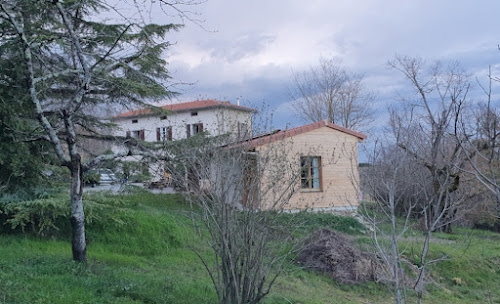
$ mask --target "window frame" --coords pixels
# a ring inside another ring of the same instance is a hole
[[[145,139],[145,130],[143,129],[139,129],[141,130],[132,130],[127,132],[130,132],[130,137],[139,140],[144,141]]]
[[[190,130],[191,136],[194,136],[200,133],[204,132],[204,127],[203,123],[194,123],[196,124],[191,124],[191,132]]]
[[[237,125],[237,132],[238,138],[246,138],[250,137],[249,131],[249,127],[248,127],[247,123],[238,122]]]
[[[300,156],[300,162],[299,160],[300,170],[300,184],[301,190],[308,191],[323,191],[322,165],[321,160],[321,156]],[[317,160],[317,165],[313,164],[315,159]],[[318,180],[316,185],[315,180]]]
[[[160,127],[160,141],[172,141],[172,126],[166,126],[164,127]]]

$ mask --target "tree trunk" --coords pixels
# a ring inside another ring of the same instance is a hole
[[[82,200],[83,188],[83,172],[81,164],[81,158],[79,154],[72,158],[70,169],[71,173],[71,216],[72,238],[72,246],[73,260],[80,262],[86,262],[86,251],[85,228],[85,219]]]
[[[442,232],[449,234],[452,234],[453,232],[452,226],[451,222],[449,223],[448,223],[442,228]]]

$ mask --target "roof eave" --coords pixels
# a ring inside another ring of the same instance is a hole
[[[203,106],[201,107],[191,108],[175,110],[170,110],[173,112],[187,112],[200,110],[218,108],[229,108],[229,109],[241,111],[246,112],[250,112],[257,113],[257,110],[249,108],[233,105],[220,104],[218,105]]]
[[[304,133],[317,129],[321,127],[327,127],[340,132],[356,137],[361,142],[368,137],[367,135],[352,130],[347,128],[336,125],[326,120],[323,120],[307,125],[287,130],[281,131],[277,133],[254,139],[246,143],[247,146],[253,148],[267,144],[290,137],[292,137]],[[303,128],[299,131],[298,128]]]
[[[244,112],[257,113],[258,111],[254,109],[235,105],[229,104],[216,104],[218,105],[213,105],[197,107],[192,108],[180,109],[176,110],[168,109],[169,106],[161,107],[166,110],[171,112],[178,113],[196,111],[207,109],[221,108],[225,108]],[[113,120],[126,119],[130,119],[144,117],[156,116],[159,113],[145,113],[143,114],[136,114],[124,116],[116,116],[110,118]]]

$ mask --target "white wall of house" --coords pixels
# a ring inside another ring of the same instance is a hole
[[[232,133],[241,137],[251,135],[252,127],[252,113],[250,112],[243,111],[225,108],[225,109],[218,111],[217,115],[219,122],[219,127],[218,134]]]
[[[119,118],[113,120],[118,126],[114,131],[114,135],[121,136],[125,136],[129,130],[134,137],[134,131],[144,130],[144,141],[153,142],[157,141],[157,128],[168,127],[172,127],[172,139],[177,140],[187,138],[187,125],[190,125],[190,130],[191,136],[194,135],[194,124],[203,124],[203,130],[214,136],[229,133],[237,134],[239,128],[246,128],[251,130],[251,112],[222,107],[216,108],[208,108],[188,111],[176,112],[169,114],[150,116],[129,117]]]

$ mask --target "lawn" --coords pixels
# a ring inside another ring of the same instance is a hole
[[[39,235],[20,232],[19,228],[12,234],[4,226],[0,235],[0,303],[213,303],[217,301],[215,291],[205,270],[193,250],[209,258],[210,251],[198,234],[194,232],[189,214],[192,210],[179,195],[154,194],[142,192],[129,195],[94,195],[85,197],[90,207],[88,214],[93,220],[87,224],[88,254],[88,264],[79,264],[72,261],[69,235],[65,229],[44,232]],[[468,249],[455,252],[451,260],[445,261],[433,267],[432,282],[427,287],[424,303],[500,303],[500,234],[482,231],[460,230],[455,235],[437,234],[431,250],[438,253],[450,251],[465,238],[470,242]],[[304,270],[295,265],[282,274],[264,303],[392,303],[389,289],[381,284],[369,283],[352,286],[340,284],[324,275]],[[317,228],[326,226],[346,231],[361,243],[369,243],[369,239],[359,232],[358,226],[349,219],[321,214],[299,215],[303,227],[299,230],[304,235]]]

